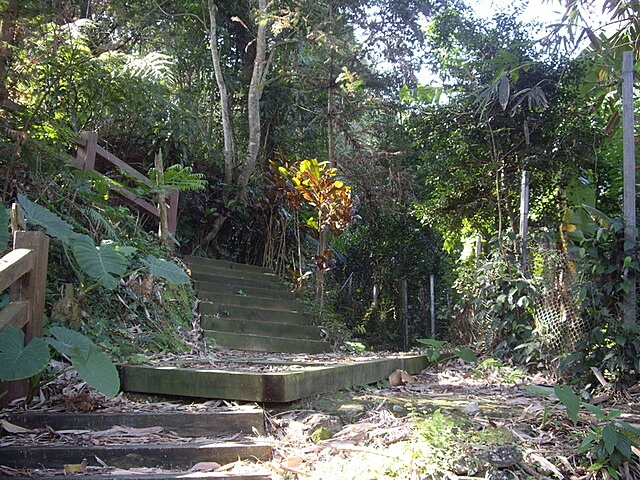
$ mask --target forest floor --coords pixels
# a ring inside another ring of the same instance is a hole
[[[274,479],[312,479],[351,480],[398,479],[406,480],[443,479],[608,478],[604,470],[590,467],[605,466],[616,446],[616,438],[610,439],[617,420],[640,425],[640,390],[633,389],[622,395],[605,395],[589,401],[605,412],[620,412],[619,418],[598,418],[583,408],[576,424],[569,419],[566,408],[553,394],[553,382],[542,375],[531,376],[518,369],[505,366],[496,361],[485,361],[475,365],[453,361],[421,372],[406,384],[392,387],[386,382],[322,395],[285,405],[264,405],[267,419],[266,434],[261,438],[273,444],[273,457],[267,462],[240,461],[221,466],[195,466],[195,471],[210,468],[237,474],[263,473]],[[48,411],[90,410],[105,411],[207,411],[230,406],[229,402],[215,401],[198,402],[125,394],[109,400],[84,390],[74,398],[72,392],[80,392],[79,384],[70,382],[65,395],[42,400],[35,410]],[[39,442],[37,433],[10,432],[12,426],[0,417],[4,431],[0,445]],[[617,468],[621,478],[640,478],[638,466],[634,460]],[[156,429],[138,433],[140,442],[162,442],[163,431]],[[0,477],[5,478],[24,473],[0,467]],[[593,445],[585,452],[577,452],[585,438],[593,438]],[[59,441],[49,432],[40,436],[45,443]],[[115,475],[119,470],[103,467],[104,475]],[[640,452],[633,447],[633,457],[636,461]],[[153,469],[139,469],[140,473],[153,473]],[[112,434],[122,436],[124,432],[115,430]],[[598,441],[605,450],[596,450]],[[104,436],[93,441],[109,441]],[[36,476],[43,472],[26,472]]]

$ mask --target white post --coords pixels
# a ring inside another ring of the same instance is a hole
[[[625,229],[625,252],[634,259],[637,257],[636,250],[637,235],[636,228],[636,178],[634,129],[635,125],[634,113],[633,86],[634,60],[632,51],[627,51],[622,54],[622,88],[623,160],[623,206]],[[624,322],[628,324],[636,324],[637,302],[636,279],[635,274],[630,273],[625,280],[628,284],[629,288],[624,300]]]
[[[431,337],[435,340],[436,333],[435,329],[436,329],[435,301],[435,275],[431,274],[430,277],[430,303],[431,325]]]
[[[527,260],[527,246],[528,224],[529,202],[529,173],[526,169],[522,171],[521,186],[520,219],[520,227],[519,231],[520,241],[519,247],[520,251],[520,271],[521,275],[526,276]]]

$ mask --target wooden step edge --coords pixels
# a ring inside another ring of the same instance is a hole
[[[219,336],[225,336],[246,337],[252,339],[260,339],[266,342],[286,341],[299,342],[310,345],[325,345],[330,346],[330,344],[320,338],[316,340],[312,339],[293,337],[276,336],[257,334],[245,333],[227,332],[215,330],[203,330],[203,333],[210,338],[216,338],[211,334],[216,334]]]
[[[73,429],[99,431],[109,430],[115,426],[130,428],[144,428],[160,426],[166,431],[171,431],[183,437],[195,437],[226,436],[238,434],[250,435],[255,433],[264,434],[265,430],[263,409],[251,406],[239,406],[229,410],[214,412],[190,412],[186,411],[164,412],[116,412],[102,413],[98,412],[78,413],[44,412],[31,412],[11,413],[6,418],[11,423],[30,430],[41,429],[49,427],[56,431]]]
[[[238,322],[251,322],[268,324],[272,324],[275,326],[280,326],[307,327],[320,328],[322,327],[311,322],[314,320],[310,317],[304,317],[301,313],[299,318],[292,318],[288,319],[279,317],[273,318],[245,318],[231,315],[215,314],[205,314],[201,314],[201,320],[216,321],[216,320]]]
[[[236,296],[238,297],[228,296],[218,296],[218,298],[212,299],[199,297],[200,305],[204,303],[208,303],[213,305],[217,308],[224,310],[224,307],[241,307],[255,310],[264,311],[284,312],[293,313],[304,313],[305,303],[289,300],[279,301],[267,299],[254,299],[251,297]]]
[[[294,293],[285,291],[280,292],[268,289],[245,289],[241,287],[237,288],[223,288],[219,289],[213,288],[202,288],[198,285],[196,285],[195,290],[196,296],[202,299],[209,297],[213,298],[222,296],[226,298],[229,296],[243,298],[262,299],[266,300],[285,301],[299,302]]]
[[[272,445],[265,441],[227,442],[220,443],[203,440],[204,441],[185,444],[72,445],[48,446],[37,445],[21,446],[9,446],[0,448],[0,464],[16,469],[32,469],[37,468],[58,469],[63,468],[67,464],[79,464],[84,457],[90,461],[89,465],[95,465],[95,457],[99,458],[108,466],[126,469],[130,468],[147,467],[173,470],[190,468],[200,462],[213,461],[223,465],[242,459],[270,460],[272,453]]]
[[[206,258],[205,257],[185,256],[183,259],[189,268],[195,267],[198,268],[204,268],[221,269],[239,271],[258,272],[275,275],[275,272],[269,268],[257,265],[239,263],[226,260]]]
[[[260,320],[240,319],[229,317],[224,317],[208,315],[203,315],[200,320],[201,327],[205,330],[211,329],[221,331],[238,332],[238,330],[257,330],[278,332],[284,329],[289,329],[296,332],[296,335],[309,335],[313,337],[322,338],[322,333],[321,331],[323,327],[315,325],[302,323],[283,322]],[[207,325],[215,325],[216,327],[207,328]],[[226,328],[219,328],[222,326]]]
[[[188,471],[168,473],[155,473],[149,474],[133,472],[128,474],[121,470],[117,470],[113,473],[109,473],[109,469],[104,469],[104,473],[100,474],[100,470],[94,471],[92,469],[78,477],[84,480],[145,480],[196,479],[261,480],[273,480],[272,474],[240,474],[228,473]],[[32,480],[36,478],[40,480],[62,480],[67,476],[43,474],[35,472],[28,476],[16,476],[12,474],[10,477],[0,477],[12,480]]]

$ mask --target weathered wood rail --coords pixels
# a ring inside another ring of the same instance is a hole
[[[9,289],[10,302],[0,311],[0,331],[13,327],[25,330],[25,345],[29,343],[33,338],[42,337],[49,240],[46,234],[36,231],[14,231],[13,250],[0,259],[0,292]],[[28,380],[4,382],[2,388],[7,394],[1,399],[5,404],[28,393],[29,385]]]
[[[149,178],[125,162],[108,151],[98,144],[98,135],[94,132],[81,132],[83,138],[77,141],[78,147],[76,158],[72,162],[78,169],[95,171],[106,177],[98,168],[103,169],[116,168],[135,178],[151,188],[155,186]],[[157,206],[146,200],[137,196],[129,190],[121,186],[111,183],[110,188],[127,203],[142,212],[160,221],[160,212]],[[177,189],[172,189],[166,197],[168,229],[173,236],[176,230],[179,194]]]

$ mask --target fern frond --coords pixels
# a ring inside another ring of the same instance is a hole
[[[132,75],[136,77],[147,81],[173,83],[173,74],[172,70],[173,64],[170,56],[157,52],[153,52],[143,56],[139,56],[131,55],[127,56],[124,68]]]
[[[97,211],[96,210],[87,208],[88,209],[83,209],[83,214],[88,218],[91,223],[94,230],[100,230],[100,229],[104,232],[104,236],[113,240],[118,240],[118,235],[109,221],[109,220]]]
[[[164,183],[158,187],[165,188],[174,188],[181,191],[196,190],[202,190],[207,186],[207,181],[204,174],[198,173],[193,173],[192,167],[188,166],[184,167],[178,164],[168,167],[164,172]],[[148,176],[153,183],[157,184],[157,172],[155,168],[151,168]]]

